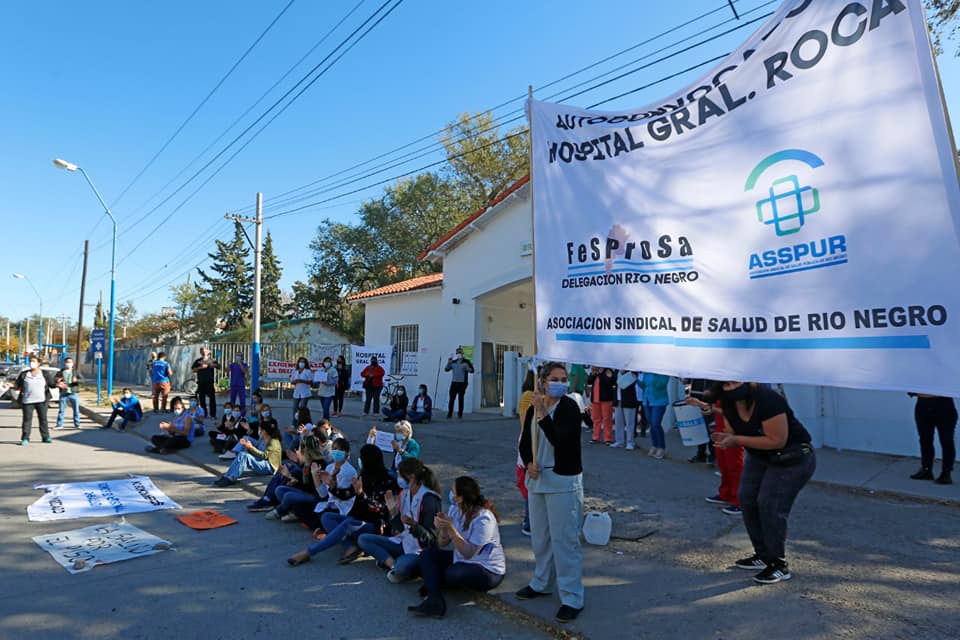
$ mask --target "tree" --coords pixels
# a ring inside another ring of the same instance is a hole
[[[470,210],[485,206],[528,172],[528,138],[521,128],[511,130],[502,138],[490,112],[474,114],[461,114],[458,120],[448,125],[441,139],[447,153],[450,177],[470,199]]]
[[[935,51],[939,56],[943,51],[943,44],[945,40],[952,40],[957,37],[960,26],[960,0],[926,0],[925,3]],[[954,54],[960,57],[960,46]]]
[[[209,275],[202,269],[198,268],[199,280],[196,287],[199,297],[194,303],[194,307],[205,319],[222,318],[225,330],[232,330],[241,326],[244,319],[249,313],[252,305],[253,291],[252,279],[247,261],[250,253],[242,227],[237,221],[234,228],[234,237],[230,242],[216,241],[216,251],[208,255],[213,261],[210,267],[213,274]]]
[[[132,323],[136,320],[137,310],[132,301],[116,305],[116,318],[119,323],[124,329],[124,336]]]
[[[272,236],[268,230],[264,243],[261,256],[261,318],[264,323],[277,321],[284,317],[284,309],[279,282],[282,276],[282,266],[273,249]]]
[[[94,329],[105,329],[108,323],[108,319],[103,306],[102,296],[96,305],[94,315]]]

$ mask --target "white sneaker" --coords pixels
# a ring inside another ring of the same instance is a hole
[[[219,455],[218,458],[222,460],[232,460],[236,458],[237,454],[233,451],[228,451]]]
[[[407,581],[407,579],[399,574],[395,573],[393,569],[391,569],[387,572],[386,576],[389,581],[394,584],[399,584]]]
[[[653,455],[654,458],[659,460],[664,458],[666,456],[666,452],[665,449],[659,448],[658,448]]]
[[[625,448],[626,450],[631,451],[635,450],[635,445],[633,444],[627,444]]]
[[[293,513],[287,513],[280,518],[280,522],[290,523],[299,521],[299,518]]]
[[[275,508],[264,515],[265,519],[270,520],[279,520],[282,518]]]
[[[656,447],[652,447],[648,450],[647,455],[652,457],[656,454],[657,450],[657,448]]]
[[[615,442],[608,445],[611,448],[621,448],[624,446],[623,444],[618,442]]]

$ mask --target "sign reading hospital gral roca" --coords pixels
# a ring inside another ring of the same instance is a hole
[[[960,190],[920,0],[786,1],[748,41],[691,86],[649,107],[601,113],[534,101],[529,108],[532,129],[537,328],[542,357],[711,379],[773,381],[960,395],[960,241]]]

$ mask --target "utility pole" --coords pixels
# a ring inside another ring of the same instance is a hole
[[[85,288],[87,275],[87,271],[89,248],[89,240],[84,240],[84,254],[81,286],[79,312],[77,332],[76,353],[76,363],[77,367],[81,367],[81,348],[83,332],[83,322],[84,304]]]
[[[256,196],[256,217],[252,219],[236,215],[225,214],[225,218],[239,222],[250,222],[255,223],[255,241],[251,242],[245,230],[240,227],[254,251],[254,288],[252,334],[252,356],[250,365],[251,371],[251,393],[259,387],[261,324],[261,270],[262,224],[263,220],[262,213],[262,193],[258,192]]]

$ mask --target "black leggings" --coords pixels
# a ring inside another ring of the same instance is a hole
[[[191,442],[184,436],[180,435],[157,434],[151,437],[151,441],[157,449],[184,449],[190,447]]]
[[[485,592],[498,586],[502,581],[504,576],[492,572],[477,564],[460,562],[454,563],[452,550],[433,548],[426,548],[420,554],[420,570],[428,595],[440,595],[442,587],[462,587],[473,590]]]
[[[206,415],[212,418],[216,418],[216,393],[214,383],[206,383],[198,384],[197,394],[199,403]]]
[[[337,385],[335,389],[335,394],[333,404],[333,411],[336,413],[340,413],[343,409],[344,401],[346,390],[346,386]]]
[[[915,418],[921,452],[921,464],[924,469],[931,469],[935,458],[934,435],[935,430],[939,437],[942,453],[942,472],[952,472],[956,456],[954,436],[958,415],[952,398],[936,397],[930,398],[918,397],[915,409]]]

